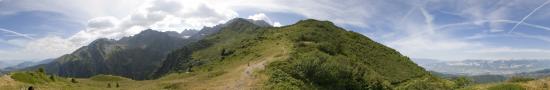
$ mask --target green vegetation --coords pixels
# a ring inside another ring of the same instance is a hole
[[[458,88],[463,88],[472,84],[473,83],[471,79],[463,76],[459,77],[458,77],[452,80],[456,83],[456,84]]]
[[[98,75],[94,76],[90,78],[91,80],[100,81],[118,81],[131,80],[131,79],[119,76],[107,75]]]
[[[253,55],[259,55],[257,51],[252,50],[254,45],[254,44],[258,44],[260,38],[259,35],[263,33],[266,28],[254,24],[243,19],[238,18],[228,22],[226,27],[222,28],[218,33],[214,34],[203,39],[185,46],[169,54],[168,55],[161,68],[159,68],[153,77],[157,78],[169,73],[185,72],[192,71],[196,71],[194,67],[201,66],[207,66],[203,69],[210,72],[213,71],[213,67],[218,67],[214,64],[228,63],[237,62],[239,61],[223,61],[227,59],[232,59],[229,57],[234,57],[238,59],[244,59],[244,56]],[[219,74],[224,72],[218,72]]]
[[[407,57],[403,56],[396,51],[390,48],[373,41],[366,37],[358,33],[347,31],[335,26],[331,22],[311,20],[304,20],[294,25],[281,28],[273,33],[284,35],[280,38],[286,38],[295,43],[293,50],[288,60],[272,62],[268,67],[269,73],[272,75],[267,84],[269,89],[334,89],[338,90],[347,89],[367,89],[384,90],[397,88],[402,89],[425,88],[444,89],[452,87],[452,83],[446,83],[445,80],[434,78],[426,71],[419,67],[408,59]]]
[[[508,79],[507,82],[526,82],[530,81],[535,80],[534,78],[522,77],[512,77]]]
[[[517,84],[498,84],[500,85],[496,85],[488,88],[488,90],[527,90],[521,86]]]
[[[41,68],[36,71],[20,72],[16,72],[12,74],[11,73],[11,78],[17,81],[28,83],[35,84],[42,84],[50,82],[55,82],[57,80],[62,80],[62,78],[56,77],[52,75],[48,75],[43,71],[45,70]]]

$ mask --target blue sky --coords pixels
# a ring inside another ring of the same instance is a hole
[[[236,17],[265,20],[274,25],[287,25],[292,24],[299,20],[310,18],[331,21],[349,30],[361,33],[412,58],[424,58],[444,60],[483,59],[550,59],[550,11],[549,0],[543,0],[302,0],[298,1],[292,0],[187,0],[82,0],[0,0],[0,61],[29,60],[39,60],[56,57],[67,54],[97,38],[110,38],[115,39],[136,34],[145,29],[150,28],[161,31],[180,31],[188,29],[199,29],[205,26],[211,26],[222,23]]]

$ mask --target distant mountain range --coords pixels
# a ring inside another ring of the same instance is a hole
[[[416,59],[415,62],[428,70],[442,73],[462,75],[501,75],[514,74],[524,72],[531,72],[546,69],[550,69],[550,60],[527,60],[529,59],[521,60],[475,60],[453,61],[445,61],[433,60],[429,60],[431,63],[426,63],[428,60],[422,59]]]
[[[15,70],[22,69],[29,67],[35,66],[37,65],[49,63],[55,60],[56,59],[44,59],[46,60],[36,61],[24,61],[16,65],[9,66],[4,68],[3,70],[6,71],[11,71]]]
[[[0,61],[0,69],[3,69],[9,67],[14,66],[18,64],[20,64],[26,62],[32,62],[30,61],[23,61],[19,60],[15,60],[13,61]]]
[[[541,70],[528,72],[523,72],[515,74],[513,75],[518,76],[529,77],[538,78],[542,78],[550,76],[550,69],[545,69]]]

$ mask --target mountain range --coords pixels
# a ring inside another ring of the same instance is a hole
[[[55,59],[51,62],[23,69],[10,75],[15,80],[26,83],[37,83],[59,82],[54,86],[47,84],[33,84],[43,88],[95,89],[106,88],[99,84],[109,82],[109,87],[114,77],[108,75],[113,75],[126,77],[141,81],[124,81],[125,88],[130,89],[250,89],[274,89],[278,90],[301,89],[369,90],[422,90],[426,89],[443,90],[457,87],[454,82],[436,77],[395,50],[372,40],[364,35],[338,27],[331,22],[309,19],[300,21],[295,24],[281,27],[273,27],[264,21],[236,18],[225,23],[211,27],[206,27],[198,31],[170,32],[161,32],[153,30],[145,30],[138,34],[117,40],[109,39],[98,39],[75,51]],[[77,81],[66,79],[62,77],[81,78]],[[53,74],[49,80],[44,73]],[[25,72],[37,70],[36,72]]]
[[[151,79],[151,77],[157,69],[161,67],[164,60],[168,53],[184,46],[187,44],[196,42],[207,36],[218,32],[222,28],[227,26],[226,23],[212,27],[206,27],[201,30],[185,30],[180,33],[174,32],[161,32],[149,29],[141,32],[133,36],[128,37],[124,37],[118,40],[108,39],[103,38],[95,40],[88,45],[80,48],[70,54],[64,55],[58,58],[53,62],[28,68],[26,69],[36,69],[42,67],[49,73],[67,77],[89,77],[100,74],[105,74],[123,76],[138,80]],[[256,25],[265,27],[270,25],[263,21],[246,20],[247,22],[251,22]],[[235,20],[232,20],[227,23],[235,22]]]
[[[427,70],[434,71],[442,73],[460,75],[504,75],[515,74],[525,72],[532,72],[545,69],[550,69],[550,60],[532,60],[528,59],[516,60],[474,60],[452,61],[445,61],[425,59],[418,59],[414,61],[417,62],[421,66],[427,69]]]
[[[120,40],[106,39],[98,39],[90,43],[89,45],[81,47],[72,53],[61,56],[51,63],[44,64],[29,68],[30,69],[34,69],[42,67],[49,73],[67,77],[89,77],[100,74],[109,74],[122,76],[140,80],[145,79],[161,65],[163,59],[170,51],[180,47],[192,41],[191,39],[184,38],[186,33],[168,32],[160,32],[152,30],[145,30],[135,36],[121,38]]]

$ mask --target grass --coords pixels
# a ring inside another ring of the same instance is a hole
[[[89,80],[102,81],[111,81],[115,82],[120,81],[133,80],[131,79],[119,76],[107,75],[97,75],[89,78],[91,79]]]
[[[488,88],[487,90],[526,90],[525,88],[520,85],[516,84],[507,83],[505,84],[501,84],[493,86]]]
[[[31,71],[27,72],[16,72],[11,74],[10,77],[15,80],[18,81],[26,83],[37,84],[41,84],[50,82],[63,81],[68,81],[64,78],[62,78],[55,76],[48,75],[42,72],[34,72]]]
[[[28,83],[35,84],[39,84],[48,82],[51,81],[47,79],[47,76],[43,76],[45,75],[29,72],[20,72],[18,73],[13,73],[11,76],[11,78],[17,81]]]
[[[523,79],[516,82],[512,82],[509,80],[505,82],[490,83],[484,84],[479,84],[470,86],[465,88],[459,89],[460,90],[549,90],[550,88],[550,77],[546,78],[536,79],[535,80],[531,79],[523,80]]]

